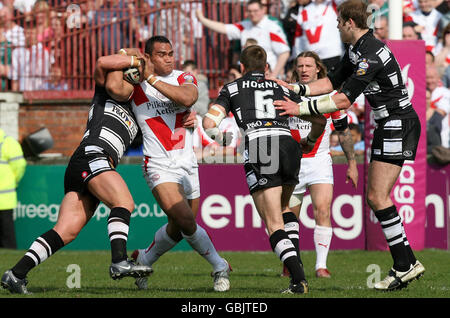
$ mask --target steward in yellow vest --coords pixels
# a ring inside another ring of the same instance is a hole
[[[4,131],[0,127],[0,248],[16,248],[16,243],[13,218],[13,210],[17,205],[17,196],[16,189],[20,180],[23,176],[26,168],[26,161],[23,156],[23,152],[20,144],[13,138],[6,135]]]

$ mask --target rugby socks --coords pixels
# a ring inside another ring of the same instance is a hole
[[[218,254],[208,234],[202,227],[197,224],[197,229],[191,236],[185,235],[182,231],[182,235],[193,249],[195,250],[213,266],[213,271],[216,272],[225,270],[228,266],[227,262]]]
[[[293,212],[287,212],[283,214],[284,228],[289,238],[293,244],[297,252],[297,255],[300,263],[303,267],[303,264],[300,256],[299,239],[299,222],[296,216]]]
[[[127,242],[129,229],[130,217],[131,217],[130,213],[127,209],[120,207],[116,207],[111,209],[110,216],[109,214],[107,227],[111,246],[112,263],[118,263],[122,261],[127,260]]]
[[[313,233],[314,242],[316,253],[316,261],[315,270],[318,270],[320,268],[327,268],[326,263],[329,250],[332,236],[332,228],[323,226],[316,225],[314,229],[314,235]]]
[[[158,260],[160,256],[161,256],[165,253],[173,248],[178,242],[172,239],[167,233],[167,222],[155,233],[153,242],[151,244],[144,252],[145,253],[140,254],[140,261],[149,266],[153,266],[151,265]]]
[[[401,225],[402,223],[403,241],[405,246],[407,250],[408,256],[408,257],[410,264],[414,265],[415,264],[417,260],[413,252],[408,240],[406,236],[406,233],[402,222]]]
[[[393,206],[387,208],[382,210],[374,211],[375,215],[380,223],[391,253],[394,263],[393,268],[398,271],[404,272],[409,270],[410,264],[408,250],[404,242],[404,232],[400,217],[394,204]]]
[[[20,279],[24,279],[30,270],[44,261],[65,245],[63,241],[57,232],[51,229],[36,239],[32,244],[29,249],[26,253],[12,269],[13,274]]]
[[[292,242],[289,238],[288,234],[283,230],[278,230],[273,232],[269,239],[272,249],[275,253],[280,259],[283,263],[288,268],[293,284],[297,284],[301,282],[299,281],[305,280],[305,276],[303,268],[300,264],[297,254],[297,250]]]

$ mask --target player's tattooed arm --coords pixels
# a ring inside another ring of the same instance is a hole
[[[346,183],[351,181],[354,187],[357,188],[358,178],[358,173],[354,149],[354,144],[351,132],[349,128],[347,128],[343,131],[339,131],[339,141],[347,160],[348,164],[348,168],[346,174]]]

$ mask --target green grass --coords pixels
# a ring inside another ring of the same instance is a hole
[[[426,274],[421,279],[412,283],[405,289],[393,292],[379,292],[368,288],[367,281],[372,272],[366,272],[369,264],[377,264],[381,270],[380,277],[384,278],[393,263],[389,252],[373,252],[356,250],[348,251],[329,251],[328,266],[332,274],[332,279],[317,279],[314,275],[315,252],[302,252],[302,258],[305,265],[305,270],[310,287],[310,293],[305,295],[281,295],[280,290],[288,286],[289,278],[280,277],[281,263],[272,252],[221,252],[233,268],[231,275],[231,290],[225,293],[217,293],[212,290],[211,266],[194,252],[168,252],[154,266],[155,273],[149,278],[149,290],[137,290],[132,277],[113,282],[108,273],[111,254],[107,251],[60,251],[42,264],[31,271],[28,276],[28,289],[34,294],[26,297],[51,298],[223,298],[294,298],[298,297],[311,298],[369,298],[388,297],[411,298],[450,298],[450,251],[428,249],[415,253],[426,268]],[[25,251],[15,251],[0,249],[0,274],[15,264],[23,255]],[[67,288],[66,281],[72,273],[67,271],[68,264],[78,264],[81,270],[81,288]],[[13,295],[0,288],[0,298],[24,297],[21,295]]]

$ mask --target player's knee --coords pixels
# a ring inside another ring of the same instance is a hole
[[[375,211],[379,209],[377,208],[384,205],[387,199],[389,199],[389,197],[387,197],[381,193],[376,191],[368,191],[366,197],[366,201],[370,208]]]
[[[315,212],[315,217],[318,224],[319,222],[319,225],[330,219],[330,211],[329,207],[319,207]]]

